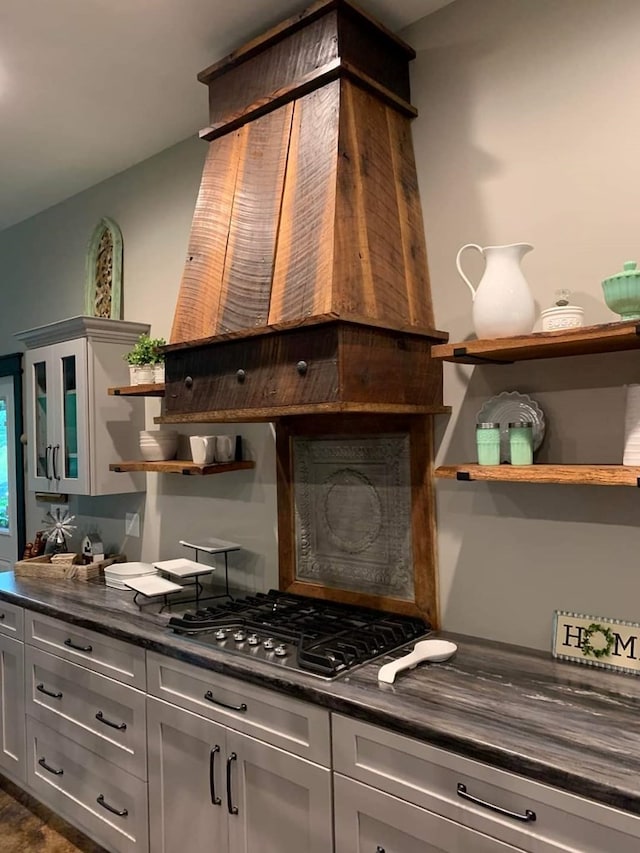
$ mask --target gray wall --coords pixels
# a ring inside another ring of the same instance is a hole
[[[601,280],[640,255],[640,231],[636,200],[640,189],[639,147],[640,121],[631,107],[640,70],[636,33],[640,32],[640,4],[634,0],[460,0],[403,32],[419,54],[413,68],[413,99],[420,112],[414,132],[437,327],[449,330],[454,341],[472,334],[471,295],[455,270],[456,251],[468,241],[484,245],[529,242],[535,246],[522,265],[540,310],[554,304],[556,288],[571,288],[574,302],[584,306],[586,324],[617,320],[602,301]],[[550,485],[470,484],[440,481],[437,488],[441,600],[446,628],[548,649],[554,608],[640,621],[637,555],[640,548],[640,496],[637,489]],[[539,461],[617,463],[622,461],[624,384],[638,382],[638,355],[633,353],[522,363],[504,367],[445,367],[445,399],[454,408],[450,418],[439,417],[438,462],[453,464],[474,459],[474,420],[483,400],[505,389],[531,394],[546,412],[547,433]],[[481,263],[473,267],[471,256],[466,264],[479,281]]]
[[[551,306],[556,288],[571,287],[590,324],[615,319],[602,302],[600,282],[640,250],[640,229],[637,216],[639,119],[633,109],[633,85],[640,72],[634,34],[640,31],[640,4],[635,0],[459,0],[404,33],[419,53],[413,68],[413,99],[420,111],[414,131],[437,323],[457,340],[472,333],[470,294],[455,272],[456,249],[469,240],[484,245],[528,240],[536,246],[523,266],[540,308]],[[637,489],[438,483],[438,539],[443,623],[449,629],[547,649],[554,607],[637,620],[640,503]],[[85,245],[98,218],[109,214],[121,224],[125,243],[124,318],[150,322],[154,334],[168,336],[204,152],[203,144],[189,140],[0,235],[0,272],[5,299],[0,318],[3,351],[14,351],[13,331],[82,312]],[[74,501],[84,526],[96,523],[110,542],[122,543],[124,510],[144,506],[143,540],[124,543],[129,557],[177,557],[180,537],[213,534],[238,540],[248,549],[236,561],[237,577],[252,589],[277,583],[274,441],[269,425],[239,427],[249,439],[258,469],[196,480],[148,475],[146,496]],[[524,363],[507,367],[445,368],[445,394],[453,415],[438,418],[438,460],[455,463],[473,458],[473,421],[483,399],[505,389],[530,393],[545,409],[548,425],[541,461],[620,462],[622,449],[623,385],[638,381],[637,354]],[[30,532],[37,528],[42,513],[29,505]],[[159,403],[147,401],[149,423]]]
[[[4,353],[20,349],[13,332],[84,313],[84,267],[86,248],[93,229],[102,216],[114,217],[122,229],[124,242],[123,319],[151,323],[153,336],[169,336],[206,147],[204,143],[192,138],[0,234],[0,276],[4,297],[0,320],[0,338]],[[163,559],[192,555],[178,544],[179,539],[212,535],[242,543],[244,550],[230,558],[232,582],[250,589],[277,586],[277,559],[274,442],[270,425],[216,425],[215,432],[241,433],[257,466],[255,471],[242,471],[214,477],[196,478],[148,474],[146,494],[92,498],[71,498],[70,509],[78,515],[77,539],[91,529],[99,529],[107,546],[123,550],[130,559]],[[33,495],[28,496],[27,537],[41,527],[46,506],[36,505]],[[139,511],[142,516],[142,536],[138,539],[124,537],[124,512]],[[145,401],[149,428],[160,411],[159,400]]]

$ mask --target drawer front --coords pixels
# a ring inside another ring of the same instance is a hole
[[[0,633],[14,638],[20,640],[24,639],[24,610],[20,607],[0,600]]]
[[[146,753],[146,698],[145,693],[27,645],[25,657],[27,678],[26,685],[26,708],[27,714],[86,747],[96,754],[144,780],[147,772]]]
[[[338,399],[337,330],[315,328],[290,333],[265,335],[242,341],[218,343],[212,346],[168,352],[166,356],[166,385],[165,400],[166,414],[291,405],[334,401]],[[305,362],[306,368],[298,367],[299,362]]]
[[[148,692],[157,697],[262,740],[325,766],[330,766],[330,733],[328,712],[311,704],[290,698],[269,690],[245,684],[234,679],[150,652],[147,657]]]
[[[145,685],[145,654],[142,648],[113,639],[93,631],[68,624],[60,620],[27,611],[25,615],[25,638],[27,643],[125,683],[144,689]]]
[[[146,783],[98,757],[78,744],[66,738],[39,722],[27,717],[27,781],[32,790],[49,806],[114,853],[131,853],[148,850],[147,789]]]
[[[395,734],[385,729],[333,714],[333,763],[336,771],[422,807],[429,809],[524,850],[536,853],[547,844],[579,850],[583,853],[601,853],[614,850],[618,853],[638,853],[640,833],[640,817],[623,812],[431,746],[418,740]],[[519,816],[526,816],[527,810],[535,812],[536,820],[526,822],[516,817],[494,812],[461,796],[466,794]],[[464,785],[465,791],[458,792],[458,785]]]
[[[15,780],[21,782],[25,782],[25,714],[24,691],[24,644],[10,637],[0,635],[0,768]]]

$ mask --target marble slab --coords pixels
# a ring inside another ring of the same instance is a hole
[[[203,667],[319,704],[326,708],[388,728],[460,754],[640,815],[640,678],[582,667],[553,659],[549,653],[447,633],[438,635],[455,641],[459,648],[455,657],[444,663],[423,665],[400,676],[392,686],[377,682],[378,666],[401,655],[400,651],[359,668],[333,683],[312,676],[292,672],[194,643],[167,630],[170,613],[156,614],[151,606],[140,612],[131,600],[131,593],[106,588],[103,584],[16,578],[10,573],[0,573],[0,600],[5,600]]]

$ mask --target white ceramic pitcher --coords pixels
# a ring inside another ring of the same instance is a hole
[[[467,244],[460,249],[456,258],[457,271],[473,293],[473,323],[477,338],[496,338],[531,333],[536,317],[534,301],[520,266],[521,260],[525,254],[533,249],[532,245],[523,243],[484,247],[474,244]],[[462,270],[460,262],[462,253],[469,248],[474,248],[482,254],[486,261],[485,271],[476,289]]]

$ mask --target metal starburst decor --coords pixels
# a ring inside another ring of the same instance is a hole
[[[49,548],[53,545],[54,550],[67,550],[67,537],[71,537],[74,530],[78,527],[71,523],[75,520],[75,515],[70,515],[67,509],[62,510],[57,506],[52,514],[51,510],[47,512],[42,524],[49,525],[44,530]]]

